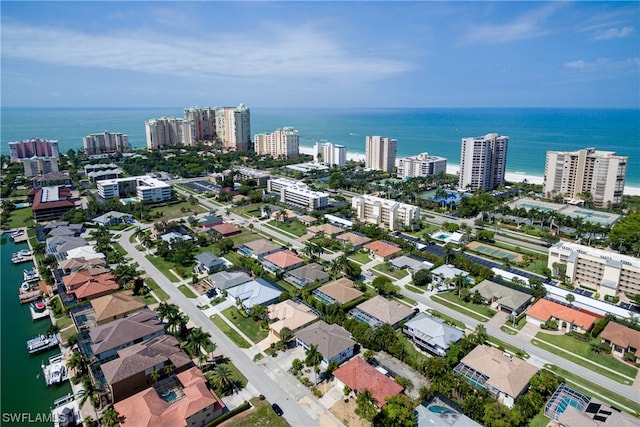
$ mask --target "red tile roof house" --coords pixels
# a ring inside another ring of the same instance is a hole
[[[119,290],[119,284],[115,281],[115,277],[112,273],[107,273],[93,276],[90,271],[82,270],[63,277],[65,288],[68,294],[73,294],[79,300],[84,300],[101,296],[106,295]]]
[[[544,323],[553,319],[557,321],[559,329],[567,332],[574,331],[582,333],[590,331],[594,324],[595,320],[602,317],[589,312],[571,307],[546,299],[541,299],[532,306],[526,312],[527,321],[540,326]]]
[[[367,389],[371,391],[373,396],[377,402],[377,406],[382,407],[387,403],[385,399],[395,396],[403,391],[403,387],[398,384],[392,379],[370,365],[360,357],[354,357],[338,369],[333,373],[336,384],[340,390],[346,385],[352,390],[357,393]]]
[[[398,246],[381,240],[379,241],[375,241],[364,245],[364,248],[370,251],[370,256],[374,257],[382,261],[386,261],[398,254],[403,250]]]
[[[241,230],[235,226],[236,225],[225,223],[221,223],[223,224],[218,224],[211,227],[211,229],[224,237],[226,237],[241,233]]]
[[[287,249],[264,256],[261,261],[262,266],[268,271],[274,274],[279,272],[286,271],[302,266],[305,262],[291,250]]]
[[[148,427],[165,426],[180,427],[203,426],[208,424],[222,414],[226,406],[223,402],[213,391],[208,389],[205,377],[196,366],[188,370],[161,381],[146,389],[114,405],[115,409],[120,416],[120,424],[125,427]]]
[[[624,357],[625,353],[629,352],[635,355],[635,363],[640,363],[640,331],[628,327],[612,321],[610,321],[600,335],[601,341],[612,346],[612,353],[616,354],[621,357]]]

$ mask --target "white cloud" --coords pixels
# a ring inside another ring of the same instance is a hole
[[[247,32],[209,34],[205,37],[170,36],[151,32],[136,32],[99,34],[56,28],[44,28],[6,22],[3,26],[3,43],[2,56],[6,58],[20,58],[75,67],[95,67],[191,77],[204,77],[271,78],[369,81],[381,79],[410,70],[414,66],[406,61],[387,57],[372,57],[366,52],[349,52],[327,34],[308,26],[264,26],[254,31],[253,36]]]
[[[470,25],[468,33],[463,36],[462,41],[463,44],[473,44],[477,43],[498,44],[507,43],[515,41],[534,38],[551,33],[551,29],[545,27],[544,24],[546,20],[557,12],[559,8],[565,7],[562,3],[550,3],[544,5],[540,8],[528,11],[510,22],[492,25],[490,24],[485,25],[479,24]]]
[[[635,31],[634,27],[630,26],[626,26],[621,28],[610,28],[606,30],[600,31],[595,35],[595,40],[606,40],[619,39],[629,37],[633,35]]]
[[[593,61],[587,61],[580,59],[566,62],[562,65],[566,68],[584,71],[597,72],[605,74],[608,73],[612,75],[619,73],[633,72],[637,73],[640,68],[640,57],[632,57],[621,60],[614,61],[607,58],[599,58]]]

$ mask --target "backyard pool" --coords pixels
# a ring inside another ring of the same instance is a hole
[[[433,405],[428,408],[428,410],[434,413],[447,414],[455,414],[456,412],[446,407],[439,405]]]

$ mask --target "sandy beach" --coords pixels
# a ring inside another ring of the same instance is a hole
[[[512,182],[522,182],[526,179],[528,183],[538,184],[543,185],[543,176],[531,175],[521,172],[512,172],[506,171],[505,176],[506,180]],[[356,152],[351,152],[347,151],[347,160],[352,161],[361,162],[365,161],[365,154]],[[640,195],[640,187],[635,187],[625,186],[624,193],[626,195]],[[458,174],[459,170],[459,165],[451,164],[447,164],[447,174]],[[299,150],[301,154],[314,155],[314,147],[304,147],[300,146]]]

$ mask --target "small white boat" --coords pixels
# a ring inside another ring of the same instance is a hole
[[[20,287],[20,289],[24,292],[28,292],[30,289],[30,284],[27,282],[23,282]]]
[[[49,365],[41,364],[47,386],[59,384],[68,379],[64,358],[61,354],[49,358]]]

